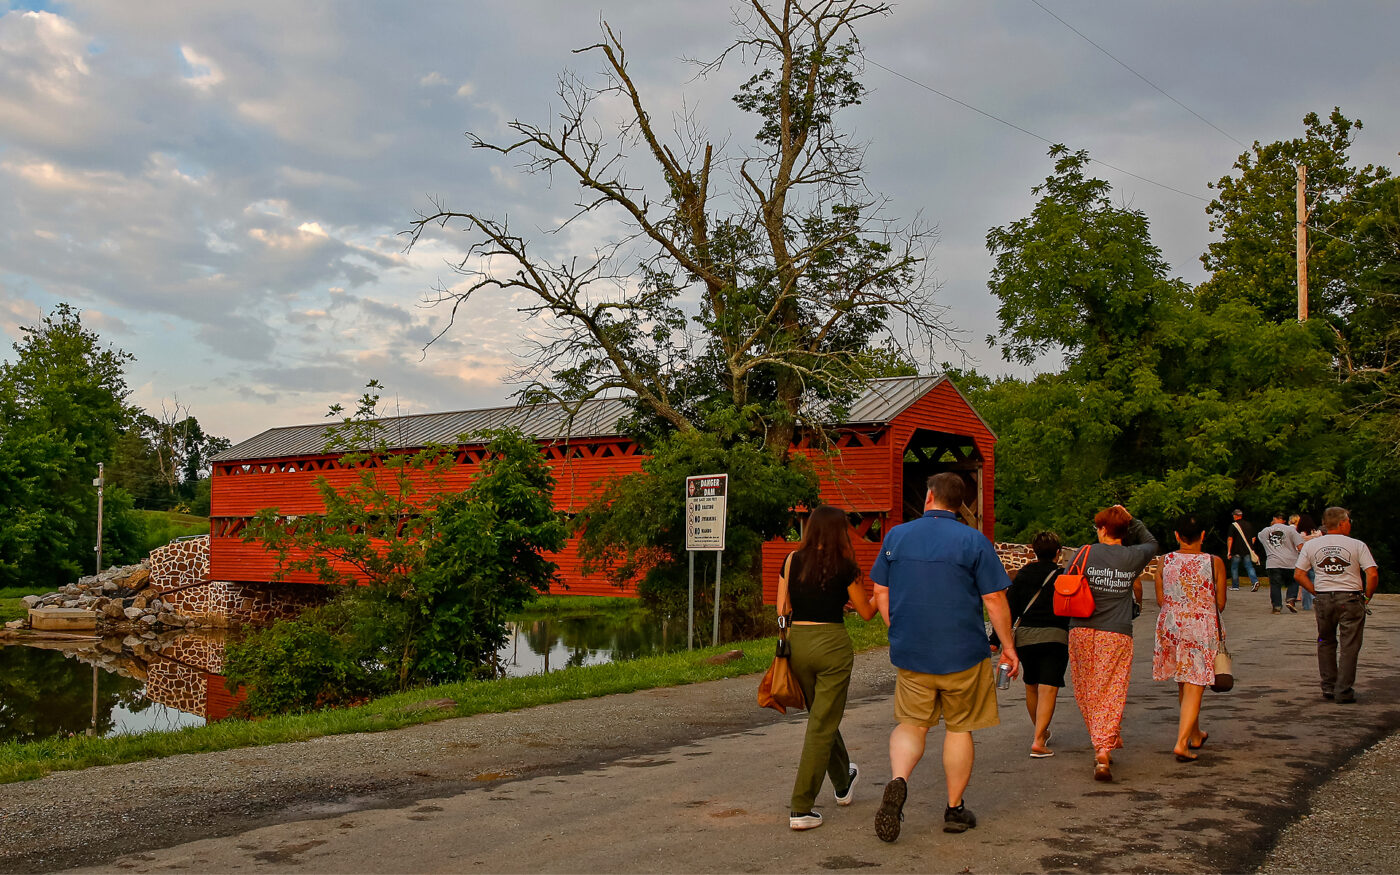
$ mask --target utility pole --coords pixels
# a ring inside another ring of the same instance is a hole
[[[98,476],[93,480],[93,484],[97,489],[97,531],[95,551],[96,555],[96,563],[95,574],[100,574],[102,569],[102,547],[103,513],[104,463],[98,462]]]
[[[1308,315],[1307,259],[1307,226],[1308,214],[1306,202],[1306,166],[1299,164],[1297,168],[1296,201],[1297,226],[1296,235],[1297,293],[1298,298],[1297,309],[1298,322],[1306,322]]]

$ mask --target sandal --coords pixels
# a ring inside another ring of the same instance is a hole
[[[1109,782],[1113,780],[1109,763],[1096,763],[1094,774],[1094,781]]]

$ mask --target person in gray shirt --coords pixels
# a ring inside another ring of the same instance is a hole
[[[1323,535],[1307,541],[1300,552],[1295,571],[1295,578],[1301,586],[1315,594],[1314,610],[1318,629],[1317,648],[1322,696],[1343,705],[1356,702],[1353,688],[1358,654],[1362,643],[1367,603],[1379,586],[1378,568],[1367,544],[1352,537],[1349,511],[1340,507],[1328,507],[1322,518]],[[1315,580],[1308,580],[1308,570],[1315,570]]]
[[[1156,555],[1158,544],[1151,532],[1119,504],[1100,511],[1093,519],[1098,542],[1085,548],[1084,574],[1094,598],[1094,612],[1088,617],[1071,619],[1068,637],[1071,675],[1076,701],[1084,717],[1095,752],[1095,780],[1111,781],[1111,751],[1122,747],[1121,724],[1130,677],[1133,651],[1132,622],[1142,603],[1141,572]]]
[[[1279,614],[1285,604],[1290,612],[1296,613],[1296,586],[1293,582],[1293,572],[1303,540],[1297,529],[1286,522],[1286,517],[1281,511],[1273,515],[1272,524],[1259,531],[1256,538],[1263,548],[1265,555],[1266,571],[1270,584],[1270,596],[1273,614]],[[1286,590],[1291,590],[1291,594],[1285,603],[1284,595]]]

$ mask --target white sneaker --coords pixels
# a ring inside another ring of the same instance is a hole
[[[804,814],[790,813],[790,829],[799,831],[816,828],[821,826],[823,821],[822,816],[819,812],[813,811]]]
[[[838,793],[835,794],[835,799],[838,805],[845,806],[849,806],[853,801],[853,795],[855,787],[859,777],[859,770],[856,764],[850,762],[849,767],[850,782],[847,789],[844,794]]]

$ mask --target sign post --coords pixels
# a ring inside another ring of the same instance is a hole
[[[716,551],[715,596],[712,645],[718,645],[719,638],[722,553],[724,549],[727,514],[727,496],[728,474],[686,477],[686,547],[690,555],[689,606],[688,632],[689,646],[693,648],[694,627],[694,554],[698,551]]]

